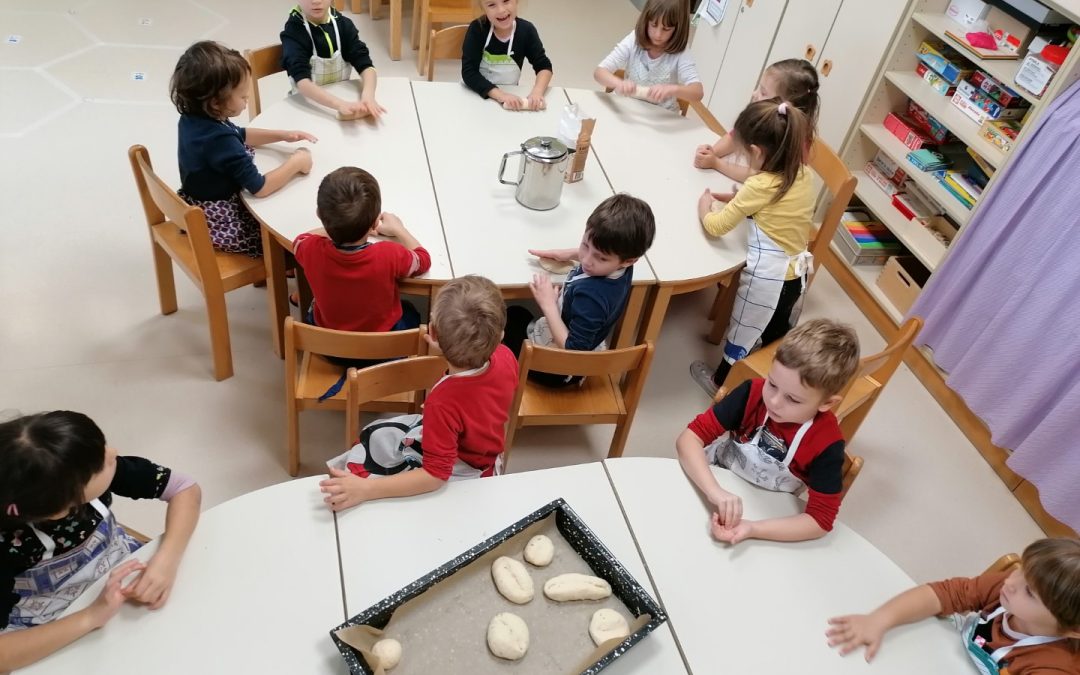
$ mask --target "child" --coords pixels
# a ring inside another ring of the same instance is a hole
[[[295,91],[299,91],[306,99],[333,109],[344,119],[368,116],[378,119],[385,110],[375,99],[377,77],[367,46],[360,40],[355,23],[332,8],[330,0],[298,0],[299,4],[292,9],[280,36],[282,47],[282,66],[287,72]],[[320,86],[349,79],[353,68],[361,75],[362,91],[359,101],[345,101]]]
[[[808,61],[801,59],[786,59],[770,65],[763,73],[751,97],[751,103],[777,97],[801,110],[809,120],[812,135],[816,125],[820,101],[818,91],[819,85],[817,71]],[[721,137],[714,145],[702,145],[697,147],[693,166],[703,169],[713,169],[742,184],[753,173],[749,167],[724,159],[738,152],[740,145],[734,132]]]
[[[317,214],[325,229],[299,235],[293,245],[294,255],[303,269],[314,296],[310,322],[325,328],[358,332],[381,332],[419,327],[420,317],[414,307],[400,300],[397,284],[399,279],[422,274],[430,268],[431,257],[394,214],[383,212],[379,184],[370,173],[355,167],[341,167],[327,175],[320,184],[317,197]],[[368,242],[371,233],[397,238],[398,242],[390,241]]]
[[[537,110],[546,108],[545,94],[552,77],[552,66],[533,23],[517,17],[517,0],[479,0],[483,15],[470,23],[463,41],[461,70],[463,83],[482,97],[494,99],[508,109],[521,110],[527,101],[528,109]],[[521,73],[521,67],[527,57],[536,74],[535,83],[525,102],[518,95],[501,90],[499,85],[518,85]]]
[[[712,236],[723,236],[749,217],[747,263],[741,274],[721,364],[713,372],[703,361],[695,361],[690,368],[692,377],[711,397],[723,383],[731,365],[761,345],[768,344],[783,336],[798,317],[800,299],[808,276],[812,271],[812,258],[806,249],[810,234],[814,195],[810,173],[804,166],[805,149],[810,133],[809,119],[790,103],[772,99],[750,104],[739,116],[735,125],[735,138],[747,155],[754,173],[736,194],[716,194],[706,190],[699,199],[698,215],[706,232]],[[726,203],[720,211],[713,212],[714,199]]]
[[[265,197],[284,187],[293,176],[308,173],[312,165],[312,157],[306,148],[299,148],[279,167],[262,176],[253,160],[254,147],[279,141],[294,142],[305,140],[314,143],[318,139],[303,131],[273,131],[235,126],[228,118],[238,115],[246,109],[250,85],[250,67],[238,52],[210,40],[194,43],[180,58],[170,81],[171,99],[180,114],[178,126],[178,156],[181,185],[178,194],[188,203],[203,209],[213,244],[218,250],[257,257],[263,252],[259,224],[239,199],[241,188],[258,197]]]
[[[874,657],[886,632],[897,626],[936,616],[965,613],[960,635],[966,652],[980,673],[1020,675],[1050,674],[1077,675],[1080,669],[1080,540],[1059,538],[1038,540],[1024,549],[1020,568],[1011,572],[988,572],[973,578],[955,578],[916,587],[898,595],[868,615],[851,615],[830,619],[827,634],[830,646],[839,646],[841,654],[847,654],[861,646],[866,645],[865,657],[868,662]]]
[[[64,410],[25,416],[0,424],[0,616],[0,673],[24,668],[107,623],[126,601],[158,609],[168,600],[182,556],[199,517],[201,490],[190,478],[142,458],[118,456],[95,423],[81,414]],[[157,551],[146,564],[134,559],[121,562],[141,546],[118,525],[110,510],[114,494],[137,499],[155,498],[168,502],[166,529]],[[58,618],[89,585],[108,574],[108,582],[93,604],[66,617]]]
[[[588,218],[580,245],[577,249],[529,250],[530,254],[553,260],[577,263],[568,274],[560,292],[546,274],[536,274],[529,286],[543,316],[534,320],[532,313],[524,307],[516,306],[509,309],[505,342],[516,355],[520,354],[522,344],[527,337],[536,345],[570,350],[591,351],[606,348],[606,340],[626,307],[633,279],[633,265],[651,246],[655,233],[654,215],[648,203],[626,194],[617,194],[601,202]],[[566,376],[530,371],[530,379],[550,387],[562,387],[579,383],[581,376]]]
[[[685,0],[648,0],[638,19],[635,30],[628,34],[600,64],[593,73],[596,81],[620,94],[632,97],[640,86],[648,90],[647,99],[672,111],[679,112],[678,99],[701,101],[704,91],[693,58],[687,49],[690,32],[689,3]],[[624,68],[624,78],[619,78],[613,71]]]
[[[747,380],[694,420],[675,443],[682,468],[715,510],[711,517],[713,537],[733,545],[750,538],[778,541],[797,541],[819,538],[832,528],[841,500],[844,441],[831,408],[840,401],[840,393],[858,369],[859,355],[858,339],[849,327],[821,319],[806,322],[791,331],[780,346],[766,379]],[[774,491],[797,492],[808,486],[809,497],[805,513],[795,516],[752,521],[742,518],[742,500],[719,486],[708,465],[724,466],[740,477],[760,487]]]
[[[518,378],[517,362],[508,348],[499,343],[505,324],[505,306],[497,287],[484,277],[470,275],[449,281],[439,292],[433,304],[428,341],[442,352],[450,366],[447,374],[434,385],[426,398],[422,420],[422,439],[415,428],[421,421],[418,415],[392,418],[411,430],[403,443],[395,444],[397,460],[377,466],[362,444],[329,463],[330,478],[319,483],[327,504],[336,512],[373,499],[416,495],[436,490],[447,481],[501,474],[501,454],[504,448],[505,427]],[[379,479],[369,478],[373,474],[393,474]]]

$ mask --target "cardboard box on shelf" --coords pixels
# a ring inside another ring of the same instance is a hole
[[[972,26],[987,17],[991,9],[989,5],[981,0],[950,0],[945,11],[945,15],[957,22],[966,26]]]
[[[916,74],[920,76],[937,92],[945,96],[951,96],[955,90],[955,85],[949,83],[924,63],[920,61],[916,67]]]
[[[955,85],[961,80],[972,74],[973,70],[960,54],[955,50],[938,41],[924,41],[918,49],[918,58],[949,83]]]
[[[879,150],[876,154],[872,161],[886,178],[897,185],[901,185],[906,178],[906,174],[899,164],[895,162],[890,158],[884,152]]]
[[[922,131],[926,133],[938,143],[943,143],[950,139],[951,135],[949,129],[926,111],[923,107],[913,100],[908,100],[908,117],[916,123]]]
[[[1016,84],[1037,97],[1041,97],[1045,92],[1051,80],[1058,70],[1056,66],[1044,60],[1037,53],[1029,52],[1025,57],[1014,78]]]
[[[1016,92],[1003,84],[983,71],[976,71],[970,78],[971,84],[985,92],[998,103],[1006,108],[1021,107],[1027,107],[1023,98]]]
[[[927,228],[934,237],[946,247],[950,246],[958,232],[958,229],[949,219],[942,215],[936,215],[928,218],[918,219],[921,225]]]
[[[930,275],[929,271],[913,256],[892,256],[887,259],[877,279],[876,284],[881,291],[900,313],[906,315],[915,302]]]
[[[833,240],[842,257],[851,265],[882,265],[889,256],[896,255],[905,250],[889,229],[879,222],[862,219],[870,217],[861,213],[855,214],[848,212],[843,216]]]
[[[997,7],[992,7],[986,18],[987,23],[996,42],[999,50],[1010,54],[1023,55],[1035,32],[1030,26]]]
[[[868,161],[864,167],[864,171],[869,178],[884,192],[890,197],[900,191],[898,184],[881,172],[880,168],[872,161]]]
[[[1021,128],[1015,121],[1005,120],[987,120],[982,123],[979,132],[980,136],[1005,152],[1009,152],[1012,148],[1016,138]]]
[[[917,150],[926,145],[937,145],[936,141],[918,129],[914,122],[894,113],[890,113],[884,121],[885,128],[911,150]]]

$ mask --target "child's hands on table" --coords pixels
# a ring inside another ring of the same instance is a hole
[[[331,478],[320,481],[320,491],[325,494],[324,501],[334,512],[345,510],[369,500],[369,485],[367,480],[347,471],[331,468],[329,470]]]
[[[387,110],[375,101],[374,95],[369,96],[363,95],[360,101],[358,111],[362,114],[370,115],[374,120],[378,121]]]
[[[312,168],[312,156],[310,152],[307,148],[302,147],[295,149],[289,160],[295,162],[298,173],[309,174]]]
[[[711,517],[711,531],[712,535],[716,540],[734,545],[750,537],[752,530],[752,523],[748,520],[741,520],[735,525],[730,527],[723,524],[718,514],[714,512]]]
[[[536,249],[528,249],[528,254],[541,258],[547,258],[553,260],[565,262],[575,261],[575,259],[570,251],[562,249],[550,249],[546,250]]]
[[[146,566],[141,560],[131,559],[114,568],[110,573],[106,584],[97,598],[87,609],[89,615],[95,628],[99,628],[105,625],[117,612],[126,599],[127,589],[122,586],[122,581],[128,576],[136,572],[144,571]]]
[[[669,84],[659,84],[648,87],[647,99],[652,102],[659,103],[665,99],[673,97],[677,94],[677,86]]]
[[[311,143],[317,143],[318,141],[317,137],[307,132],[297,130],[283,131],[283,140],[287,142],[292,142],[307,141]]]
[[[618,94],[626,96],[634,96],[638,86],[637,83],[629,79],[623,79],[615,88],[615,90]]]
[[[546,100],[543,93],[531,93],[526,99],[529,110],[538,111],[546,109]]]
[[[696,148],[693,163],[696,168],[703,169],[712,169],[715,165],[715,157],[711,145],[700,145]]]
[[[383,212],[375,228],[375,234],[383,236],[399,238],[405,227],[399,217],[392,213],[388,212]]]
[[[829,647],[839,647],[840,655],[845,655],[855,650],[860,646],[865,645],[865,661],[870,662],[877,653],[887,628],[874,614],[868,615],[848,615],[829,619],[830,628],[826,631]]]
[[[129,600],[148,605],[150,609],[155,610],[164,605],[169,596],[177,574],[178,562],[159,553],[154,555],[133,583],[123,590],[124,596]]]
[[[730,528],[736,526],[741,521],[743,513],[743,502],[739,496],[721,489],[717,494],[710,497],[710,500],[715,509],[715,514],[718,518],[720,523]]]

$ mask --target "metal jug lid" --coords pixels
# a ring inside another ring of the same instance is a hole
[[[521,146],[522,150],[530,158],[546,162],[553,162],[563,159],[568,153],[568,148],[563,142],[553,137],[543,136],[539,136],[526,140]]]

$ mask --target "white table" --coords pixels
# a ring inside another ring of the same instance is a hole
[[[731,180],[715,172],[696,169],[692,163],[694,150],[699,144],[715,142],[715,134],[694,117],[684,117],[645,101],[592,90],[566,89],[567,96],[581,108],[584,114],[597,119],[591,147],[615,191],[632,193],[650,203],[657,220],[657,237],[647,256],[657,281],[643,333],[644,340],[657,338],[671,295],[707,288],[728,278],[745,263],[747,235],[744,224],[721,238],[708,237],[697,218],[697,201],[704,190],[729,191]]]
[[[344,665],[327,632],[344,619],[334,519],[321,500],[316,477],[275,485],[216,506],[203,514],[185,555],[169,602],[157,612],[127,605],[102,629],[92,633],[35,665],[17,672],[21,675],[69,675],[73,673],[144,673],[188,675],[195,673],[342,673]],[[104,579],[88,589],[68,611],[73,612],[90,604],[99,595]],[[156,541],[140,549],[134,557],[147,561],[157,547]]]
[[[709,535],[707,508],[675,459],[631,458],[604,462],[647,564],[692,672],[779,673],[906,675],[913,673],[967,673],[970,669],[957,634],[943,621],[926,621],[891,631],[869,668],[859,653],[842,658],[828,646],[824,635],[829,617],[868,612],[895,594],[914,585],[911,579],[880,551],[839,521],[823,539],[798,543],[747,541],[733,547],[715,542]],[[745,516],[752,519],[792,515],[804,509],[795,496],[757,489],[724,469],[713,468],[722,487],[743,497]]]
[[[264,227],[264,253],[268,268],[268,287],[276,347],[281,345],[281,327],[288,312],[284,279],[284,253],[291,250],[294,237],[321,226],[315,213],[318,185],[328,173],[342,166],[357,166],[371,173],[379,181],[384,211],[396,213],[431,255],[432,267],[424,276],[401,283],[402,289],[426,295],[433,280],[445,280],[453,277],[434,192],[428,171],[424,141],[416,114],[409,80],[405,78],[382,78],[379,82],[379,101],[388,111],[377,124],[369,120],[339,121],[331,110],[307,102],[300,94],[269,104],[251,125],[258,128],[303,130],[315,135],[320,141],[311,147],[313,166],[309,175],[296,177],[283,189],[268,197],[258,198],[245,194],[245,202]],[[255,161],[262,173],[275,168],[298,144],[276,143],[257,149]],[[356,98],[359,79],[329,85],[330,89],[345,98]]]
[[[339,515],[338,525],[346,606],[351,617],[551,501],[563,497],[655,600],[656,596],[601,463],[588,464],[502,476],[497,478],[450,483],[437,493],[405,499],[369,503]],[[668,675],[686,671],[667,622],[610,665],[605,673],[661,673]]]

